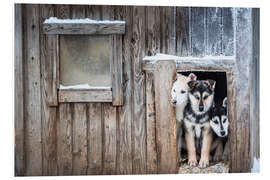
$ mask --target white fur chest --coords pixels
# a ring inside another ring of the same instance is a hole
[[[196,138],[200,138],[202,129],[203,127],[207,129],[208,128],[210,128],[210,124],[209,121],[202,123],[203,124],[192,122],[189,120],[188,121],[185,117],[184,121],[185,127],[188,131],[193,131],[193,129],[196,137]]]

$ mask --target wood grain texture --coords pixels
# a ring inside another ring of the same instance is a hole
[[[163,61],[159,61],[155,64],[154,71],[154,79],[155,99],[156,121],[156,128],[157,150],[157,154],[158,152],[157,158],[158,162],[157,173],[165,174],[170,173],[177,173],[178,169],[178,158],[176,138],[176,124],[175,113],[173,108],[170,103],[170,93],[173,82],[176,75],[176,70],[174,61]]]
[[[43,32],[47,34],[124,34],[125,32],[125,24],[116,22],[114,23],[109,23],[103,22],[105,23],[93,23],[89,24],[77,23],[44,23],[43,28]]]
[[[146,53],[144,53],[148,56],[152,56],[155,55],[160,52],[160,13],[159,15],[160,10],[159,7],[155,7],[149,6],[150,7],[146,7],[147,26],[146,33],[146,45],[145,49]]]
[[[231,168],[232,172],[250,172],[251,165],[250,152],[250,88],[251,83],[250,80],[250,65],[252,61],[252,10],[247,8],[235,8],[235,18],[236,25],[235,29],[236,41],[235,40],[236,46],[236,71],[235,75],[234,80],[236,91],[235,95],[236,103],[236,107],[235,111],[236,113],[236,117],[235,122],[232,123],[232,128],[230,132],[237,143],[233,144],[233,148],[231,150]]]
[[[25,160],[26,164],[25,175],[31,176],[38,175],[42,175],[42,138],[41,107],[40,76],[40,63],[39,32],[39,5],[25,5],[25,26],[24,43],[25,57],[24,61],[25,67],[25,79],[24,83],[25,91],[25,136]]]
[[[206,33],[206,55],[213,56],[218,56],[221,54],[222,42],[222,12],[221,8],[206,8],[206,28],[207,26]]]
[[[146,138],[147,144],[147,173],[152,174],[156,174],[158,173],[157,168],[157,156],[156,137],[156,120],[155,101],[155,92],[154,81],[154,77],[153,73],[147,71],[146,76],[146,124],[147,130],[146,128],[147,134],[147,140]]]
[[[133,174],[141,174],[146,173],[146,140],[145,107],[144,103],[145,101],[145,91],[144,93],[145,85],[145,77],[142,71],[141,66],[141,61],[145,54],[144,47],[145,49],[145,7],[133,7],[133,15],[132,13],[133,21],[133,26],[132,30],[133,30],[131,42],[132,52],[132,63],[134,82],[134,86],[133,90],[134,96],[133,95],[134,110],[132,128],[132,135],[133,147],[132,145],[133,153]]]
[[[52,44],[47,42],[57,42],[57,37],[49,37],[40,32],[40,52],[41,74],[41,107],[42,129],[42,141],[43,141],[42,145],[43,157],[42,161],[43,163],[43,175],[57,175],[57,129],[57,124],[56,126],[57,118],[57,111],[56,107],[50,107],[50,105],[58,105],[57,98],[57,71],[56,66],[57,62],[56,58],[58,54],[54,52],[58,50],[58,44],[52,43]],[[54,16],[54,9],[53,5],[40,5],[40,27],[42,27],[43,20],[51,16]]]
[[[176,7],[176,20],[175,24],[176,28],[175,34],[176,32],[176,55],[181,56],[186,56],[190,55],[190,47],[189,22],[190,8],[184,7]]]
[[[222,8],[222,54],[226,56],[231,56],[235,55],[235,49],[234,26],[234,19],[233,8]]]
[[[14,45],[15,57],[14,63],[15,69],[14,74],[15,72],[15,96],[14,101],[15,115],[14,120],[15,118],[15,176],[23,176],[24,174],[24,158],[25,160],[24,153],[24,88],[23,84],[24,80],[23,65],[23,19],[22,17],[23,9],[21,4],[15,4],[15,41]]]
[[[113,106],[119,106],[123,105],[123,98],[122,79],[122,36],[120,35],[113,35],[111,36],[112,40],[112,50],[111,59],[112,57],[111,64],[111,69],[112,87],[112,102]]]
[[[204,56],[206,52],[206,24],[205,22],[206,8],[198,7],[194,7],[189,10],[191,10],[190,13],[191,18],[190,19],[190,24],[191,48],[191,56]]]
[[[73,170],[72,174],[75,175],[83,175],[87,174],[88,163],[87,152],[87,120],[88,122],[87,115],[87,107],[85,103],[74,103],[73,122],[72,130],[73,134],[73,141],[72,147],[73,145],[73,152],[72,150],[73,156]]]
[[[132,36],[132,28],[127,28],[125,33],[123,36],[122,56],[123,64],[123,72],[122,76],[123,80],[123,106],[119,106],[118,109],[119,117],[118,121],[119,125],[118,133],[119,133],[118,139],[119,143],[119,148],[117,152],[118,160],[117,170],[117,174],[132,174],[132,149],[131,145],[132,143],[131,134],[132,128],[131,130],[131,126],[133,119],[133,115],[132,117],[133,111],[133,95],[132,91],[133,87],[132,69],[131,52],[130,44]],[[115,18],[125,20],[127,27],[132,27],[132,8],[129,6],[122,7],[120,5],[115,11]]]
[[[176,54],[176,44],[175,25],[175,19],[176,7],[161,7],[160,11],[160,15],[161,33],[161,52],[164,53],[174,55]]]
[[[116,107],[111,106],[111,104],[107,103],[105,103],[103,104],[104,108],[104,135],[103,133],[104,138],[103,145],[104,143],[103,150],[103,174],[116,174],[116,147],[117,143],[116,131],[117,126],[116,111]]]
[[[59,98],[58,101],[61,102],[112,102],[112,91],[110,90],[59,90],[58,93]]]
[[[73,116],[72,118],[73,110],[73,104],[69,103],[62,103],[58,105],[59,109],[59,118],[57,122],[57,159],[58,175],[72,175],[73,173],[72,171],[73,167],[72,160],[73,158],[72,141],[73,135],[72,137],[72,132]]]
[[[103,147],[102,140],[102,118],[101,103],[89,103],[88,106],[88,156],[88,165],[87,174],[92,175],[98,175],[102,174],[102,145]]]

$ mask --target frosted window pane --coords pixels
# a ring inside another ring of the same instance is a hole
[[[110,64],[109,57],[110,51],[109,36],[99,35],[92,36],[80,35],[65,35],[60,37],[60,83],[65,86],[75,85],[80,84],[88,84],[91,86],[107,86],[111,87],[111,83]]]

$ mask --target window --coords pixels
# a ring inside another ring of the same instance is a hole
[[[122,84],[122,39],[121,34],[124,34],[125,30],[125,21],[97,21],[89,19],[59,19],[51,17],[51,18],[44,21],[43,30],[48,37],[48,46],[54,46],[49,48],[53,51],[51,54],[55,65],[54,70],[56,71],[55,76],[55,81],[56,85],[51,87],[57,88],[55,95],[58,102],[112,102],[113,105],[122,105],[123,101]],[[56,43],[49,43],[52,41]]]

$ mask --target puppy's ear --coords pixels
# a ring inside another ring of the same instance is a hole
[[[192,89],[199,83],[196,81],[190,81],[187,83],[190,89]]]
[[[206,80],[206,81],[210,86],[211,90],[214,90],[215,88],[216,81],[209,79],[211,80]]]
[[[188,77],[188,80],[191,81],[196,81],[197,80],[197,76],[195,74],[191,73],[190,73]]]
[[[177,80],[186,80],[187,77],[179,73],[177,73]]]
[[[225,109],[227,106],[227,97],[225,97],[223,101],[222,107],[223,106]]]

